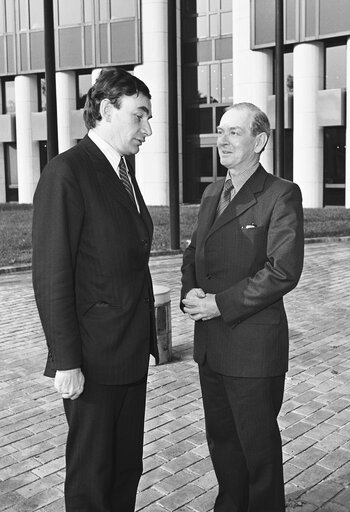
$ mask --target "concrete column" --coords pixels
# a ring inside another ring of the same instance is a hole
[[[76,141],[71,135],[71,112],[76,109],[76,97],[75,74],[74,72],[56,72],[57,109],[58,144],[60,153],[75,145]]]
[[[40,176],[40,167],[39,142],[33,142],[32,137],[31,113],[38,111],[37,79],[36,75],[20,75],[15,77],[16,127],[17,153],[18,179],[18,185],[19,203],[31,203],[36,186]]]
[[[267,99],[269,95],[273,94],[273,59],[272,50],[254,51],[250,50],[250,34],[251,30],[250,21],[250,3],[246,0],[236,0],[232,9],[233,21],[232,36],[233,34],[233,95],[234,103],[243,102],[247,102],[254,103],[266,113],[267,111]],[[261,156],[261,162],[268,172],[273,172],[273,143],[272,136],[265,150]]]
[[[317,98],[318,90],[323,89],[324,65],[324,52],[323,43],[304,43],[296,46],[294,50],[294,119],[293,126],[294,130],[293,137],[294,142],[293,165],[293,173],[294,181],[300,186],[303,196],[304,207],[323,207],[323,129],[318,125],[317,112]]]
[[[167,41],[167,0],[142,0],[141,4],[142,46],[143,64],[135,67],[134,74],[146,83],[150,90],[152,97],[153,118],[151,124],[153,135],[147,139],[136,158],[136,175],[146,203],[150,205],[169,205],[169,198],[168,189],[169,185],[168,170],[168,73],[167,62],[168,58]]]
[[[350,108],[348,107],[346,110],[346,145],[345,168],[345,207],[350,209]],[[346,73],[346,87],[347,103],[349,106],[350,99],[350,39],[349,37],[347,42]]]

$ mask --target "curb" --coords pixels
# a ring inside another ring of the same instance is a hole
[[[350,243],[350,236],[326,237],[305,238],[305,244],[324,243],[332,243],[339,242]],[[6,274],[18,272],[31,271],[32,267],[30,263],[20,265],[15,265],[3,267],[0,267],[0,274]],[[170,257],[175,255],[179,255],[183,253],[183,249],[174,249],[176,250],[168,249],[163,250],[151,251],[150,257]]]

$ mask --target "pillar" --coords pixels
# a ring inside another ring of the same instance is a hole
[[[33,199],[33,195],[40,176],[40,166],[39,143],[32,140],[32,132],[31,113],[38,111],[37,79],[36,75],[20,75],[15,77],[16,127],[17,153],[18,179],[18,199],[19,203],[31,203]]]
[[[4,149],[4,144],[0,142],[0,203],[5,203],[6,201],[6,187],[5,170]]]
[[[304,207],[323,207],[323,129],[318,125],[317,110],[317,98],[318,90],[323,89],[324,67],[324,54],[323,43],[304,43],[297,45],[294,49],[293,59],[294,63],[294,94],[293,149],[293,179],[301,187]]]
[[[251,3],[246,0],[237,0],[232,8],[233,22],[232,32],[233,36],[233,97],[234,103],[243,102],[248,102],[253,103],[266,113],[268,96],[273,94],[273,57],[272,50],[254,51],[250,50],[250,35],[251,31],[250,16],[250,7]],[[273,172],[273,142],[271,137],[267,146],[261,157],[261,162],[267,171]]]
[[[350,209],[350,108],[348,107],[346,110],[346,144],[345,167],[345,207]],[[349,106],[350,99],[350,38],[348,38],[347,43],[346,71],[346,89],[347,103]]]
[[[168,99],[167,95],[168,87],[167,16],[167,0],[142,0],[141,6],[142,46],[143,64],[135,67],[134,74],[146,83],[150,90],[152,97],[152,105],[153,117],[151,124],[153,135],[148,138],[136,156],[136,176],[147,205],[169,205],[168,189],[169,185],[168,146]]]
[[[76,109],[76,97],[75,72],[56,72],[56,84],[57,106],[57,120],[59,153],[64,151],[75,145],[76,141],[71,135],[71,112]]]

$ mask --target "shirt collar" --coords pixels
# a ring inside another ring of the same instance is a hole
[[[97,146],[106,157],[112,166],[119,176],[119,171],[118,169],[120,160],[122,156],[107,142],[103,139],[93,130],[89,130],[88,135],[90,138]]]
[[[233,173],[228,169],[225,181],[229,179],[231,179],[236,194],[256,171],[260,164],[258,161],[254,166],[247,169],[237,174],[233,175]]]

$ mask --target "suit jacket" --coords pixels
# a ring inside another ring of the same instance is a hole
[[[184,253],[182,272],[182,299],[193,287],[200,287],[207,293],[216,294],[216,300],[221,316],[208,321],[195,322],[194,357],[199,364],[207,359],[213,370],[226,375],[240,377],[261,377],[283,375],[288,367],[288,329],[283,296],[295,287],[301,274],[303,263],[303,217],[301,193],[297,185],[269,174],[260,166],[239,191],[219,218],[214,221],[217,204],[223,187],[223,179],[208,186],[203,195],[198,218],[198,223],[189,246]]]
[[[48,347],[48,357],[45,374],[54,377],[55,371],[81,367],[85,377],[102,384],[124,384],[135,382],[146,375],[150,352],[158,359],[154,314],[154,299],[148,263],[153,233],[153,224],[134,176],[132,178],[140,210],[139,214],[120,180],[107,159],[87,135],[80,143],[50,161],[40,178],[34,198],[33,233],[33,282],[36,300]]]

